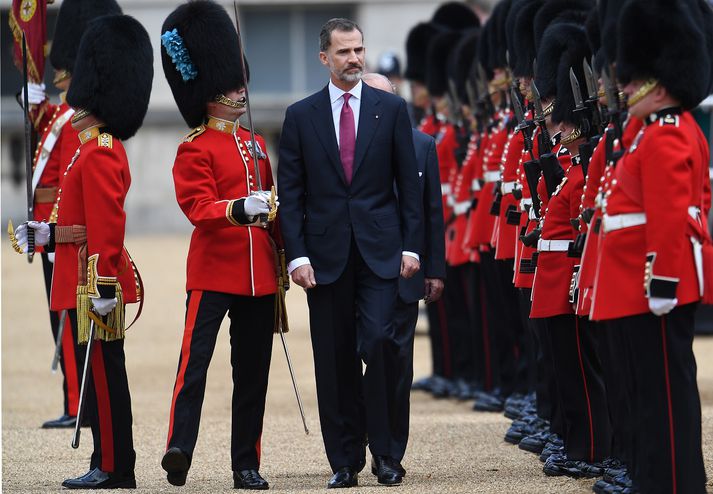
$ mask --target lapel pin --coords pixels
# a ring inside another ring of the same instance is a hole
[[[378,113],[376,116],[375,114],[375,118],[378,119],[379,117]]]

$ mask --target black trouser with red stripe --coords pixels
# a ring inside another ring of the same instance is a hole
[[[94,340],[91,358],[91,371],[88,376],[85,414],[91,425],[94,449],[91,456],[90,469],[98,468],[107,473],[126,474],[133,473],[136,455],[133,446],[131,401],[125,364],[124,339],[109,342],[100,340]],[[73,329],[76,333],[77,323],[76,309],[68,311]]]
[[[477,376],[474,337],[476,333],[477,318],[473,307],[474,299],[473,294],[471,262],[456,266],[447,265],[446,276],[448,282],[445,286],[443,296],[447,313],[450,343],[450,358],[453,368],[453,378],[466,380],[471,383]]]
[[[81,370],[83,368],[84,350],[79,347],[77,340],[76,325],[72,326],[67,318],[63,332],[62,345],[59,361],[63,376],[64,415],[77,416]],[[49,303],[52,282],[53,264],[49,261],[47,252],[41,254],[44,279],[47,297]],[[56,342],[59,326],[59,312],[49,310],[50,321],[53,338],[53,343]]]
[[[201,411],[205,392],[207,373],[221,323],[227,313],[231,321],[230,332],[232,376],[233,380],[231,454],[233,471],[260,468],[260,447],[273,337],[275,296],[250,297],[210,291],[193,290],[188,292],[186,320],[170,414],[167,448],[177,447],[191,459],[197,441]]]
[[[587,318],[577,317],[573,313],[551,317],[545,319],[550,337],[553,360],[557,383],[557,391],[563,419],[565,451],[569,459],[596,462],[602,461],[610,455],[611,433],[601,366],[596,351],[593,335]]]
[[[429,326],[428,333],[431,346],[432,366],[432,371],[433,375],[449,378],[452,378],[452,367],[450,355],[450,344],[449,331],[444,299],[442,297],[437,301],[426,305]]]
[[[704,493],[706,480],[702,454],[701,423],[701,407],[696,378],[697,368],[692,346],[694,331],[694,316],[697,304],[688,304],[674,309],[666,316],[658,317],[650,313],[613,320],[609,324],[615,329],[620,330],[625,342],[631,373],[630,384],[633,390],[632,412],[634,431],[634,464],[631,473],[640,492],[648,494],[693,494]]]
[[[540,418],[553,422],[555,418],[554,396],[556,396],[556,382],[554,386],[555,395],[551,386],[554,381],[550,348],[550,343],[546,337],[544,319],[530,318],[532,288],[519,288],[520,305],[523,321],[525,323],[531,339],[530,372],[535,374],[527,378],[535,380],[532,385],[535,391],[537,414]]]

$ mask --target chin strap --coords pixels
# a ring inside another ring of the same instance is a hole
[[[631,107],[639,102],[649,94],[657,87],[658,83],[657,79],[648,79],[628,100],[628,106]]]
[[[233,108],[242,109],[246,107],[246,100],[244,97],[239,100],[233,100],[222,94],[218,94],[215,98],[215,101],[219,103],[227,106]]]

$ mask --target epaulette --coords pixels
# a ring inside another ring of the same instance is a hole
[[[671,114],[667,114],[659,119],[659,126],[672,125],[676,126],[677,128],[679,125],[679,115]]]
[[[111,149],[113,148],[113,137],[111,134],[107,133],[101,133],[98,137],[98,145],[99,147],[103,147]]]
[[[182,142],[191,142],[197,137],[204,133],[206,131],[206,127],[205,125],[201,125],[201,126],[195,128],[182,139]]]
[[[566,147],[562,146],[558,149],[557,153],[557,157],[562,156],[569,155],[571,154],[569,150]]]

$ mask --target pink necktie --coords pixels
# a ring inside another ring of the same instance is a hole
[[[353,171],[353,165],[355,149],[355,125],[353,112],[348,103],[351,94],[345,92],[343,95],[344,101],[341,112],[339,130],[339,138],[340,156],[347,184],[351,183]]]

